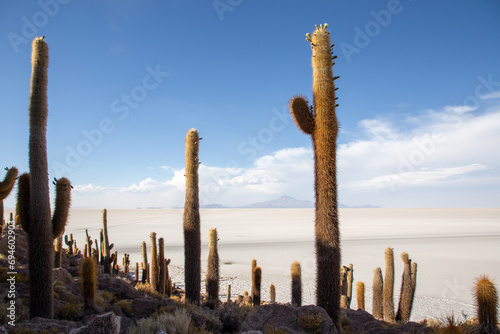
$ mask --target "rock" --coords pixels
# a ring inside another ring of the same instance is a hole
[[[132,314],[137,318],[141,318],[148,317],[156,311],[160,306],[160,301],[157,300],[149,297],[143,297],[145,298],[140,298],[132,300]]]
[[[58,281],[64,284],[68,284],[73,282],[74,280],[70,273],[65,269],[62,267],[58,268],[53,269],[53,284]]]
[[[289,305],[276,304],[260,305],[256,312],[249,315],[243,323],[241,329],[242,332],[255,331],[265,332],[271,330],[282,330],[286,333],[308,332],[327,333],[338,333],[331,319],[323,308],[311,305],[300,307],[293,307]]]
[[[19,226],[14,229],[15,233],[15,257],[17,261],[28,258],[28,236],[26,232]],[[4,236],[9,232],[6,224],[3,230],[3,235],[0,239],[0,254],[8,255],[9,246],[8,243],[8,238]]]
[[[69,334],[119,334],[120,330],[120,320],[113,312],[109,312],[102,315],[98,315],[93,318],[88,324],[79,328],[72,329]]]
[[[107,274],[101,274],[98,278],[98,289],[102,290],[106,290],[114,293],[115,297],[120,300],[121,299],[133,299],[141,297],[141,293],[132,286],[131,284],[124,280],[119,278],[111,277]]]

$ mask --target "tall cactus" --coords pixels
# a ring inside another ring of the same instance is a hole
[[[187,301],[199,305],[200,303],[201,279],[201,241],[199,203],[198,169],[199,161],[198,157],[199,147],[199,139],[198,132],[194,129],[190,129],[187,133],[186,137],[185,156],[185,167],[186,189],[183,222],[184,237],[185,265],[185,296]]]
[[[385,251],[385,265],[386,263],[385,271],[385,275],[383,289],[383,303],[384,317],[386,322],[395,322],[394,299],[394,256],[392,248],[388,247]]]
[[[311,36],[307,33],[307,40],[311,43],[312,51],[313,85],[313,106],[309,106],[305,98],[301,96],[294,97],[289,104],[296,123],[304,133],[311,135],[314,149],[315,173],[316,212],[315,221],[315,239],[317,272],[316,279],[316,297],[317,305],[324,308],[336,324],[339,320],[340,300],[340,237],[337,204],[336,157],[336,141],[338,129],[338,124],[336,116],[336,101],[334,80],[338,78],[333,76],[332,65],[332,46],[330,42],[330,33],[326,29],[328,24],[318,26]]]
[[[110,245],[109,240],[107,221],[107,209],[102,209],[102,217],[103,225],[102,234],[101,253],[103,260],[104,273],[111,275],[112,270],[111,255],[111,250],[115,244]],[[96,245],[97,247],[97,240]]]
[[[150,282],[151,286],[155,291],[159,291],[159,268],[158,257],[156,241],[156,232],[152,232],[150,233],[151,245],[151,271]]]
[[[158,286],[158,291],[161,295],[165,294],[166,276],[166,265],[164,249],[164,238],[159,238],[158,241],[158,263],[159,267]]]
[[[292,265],[291,270],[291,292],[292,296],[291,301],[292,306],[294,306],[298,307],[302,306],[302,288],[301,271],[301,267],[299,262],[295,261]]]
[[[253,271],[252,280],[252,287],[251,296],[253,301],[253,305],[255,306],[259,306],[260,305],[261,297],[261,283],[262,271],[260,267],[258,266],[257,265]]]
[[[207,271],[207,289],[208,299],[210,303],[214,306],[218,305],[219,287],[219,259],[217,243],[218,239],[217,231],[216,227],[209,230],[209,239],[208,243],[209,249]]]
[[[146,243],[144,240],[141,245],[142,260],[141,264],[142,274],[141,282],[144,284],[148,282],[149,280],[149,267],[147,253],[147,248]]]
[[[4,215],[4,210],[3,201],[10,193],[14,185],[18,175],[18,171],[16,167],[12,167],[10,168],[6,168],[7,172],[4,181],[0,182],[0,225],[3,225]]]
[[[46,130],[48,113],[47,102],[47,85],[48,47],[43,37],[38,37],[33,40],[32,47],[32,72],[30,89],[29,122],[30,126],[29,147],[29,160],[30,174],[28,183],[30,184],[29,199],[29,205],[23,204],[18,207],[30,207],[21,222],[23,227],[28,234],[29,242],[30,276],[30,317],[38,317],[53,318],[53,308],[52,271],[54,261],[53,240],[64,232],[69,209],[71,185],[66,178],[58,179],[56,185],[56,206],[52,220],[50,205],[46,137]]]

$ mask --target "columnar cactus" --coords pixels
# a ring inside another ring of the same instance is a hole
[[[158,257],[156,241],[156,235],[155,231],[150,233],[151,245],[151,271],[150,282],[151,286],[155,291],[159,291],[159,268]]]
[[[209,239],[208,243],[209,249],[207,271],[206,280],[208,300],[211,304],[215,306],[218,304],[219,288],[219,259],[217,243],[218,239],[216,227],[209,230]]]
[[[58,268],[61,266],[62,258],[62,240],[63,238],[61,234],[60,236],[55,239],[54,252],[54,268]]]
[[[357,308],[363,310],[364,312],[365,308],[365,287],[364,282],[359,281],[356,285],[356,290],[357,304]]]
[[[158,287],[158,291],[161,295],[165,294],[166,276],[166,264],[164,250],[164,238],[159,238],[158,241],[158,262],[159,266]]]
[[[292,264],[291,271],[291,291],[292,295],[291,302],[292,306],[294,306],[298,307],[302,306],[302,289],[301,272],[301,268],[300,264],[297,261]]]
[[[250,276],[252,281],[252,285],[250,291],[253,291],[254,289],[254,271],[257,266],[257,261],[256,259],[252,259],[251,266],[251,274]]]
[[[51,215],[49,192],[46,131],[48,113],[47,102],[47,87],[48,47],[43,37],[38,37],[33,40],[32,47],[32,72],[30,88],[29,121],[30,128],[29,147],[30,189],[28,218],[23,223],[23,227],[28,234],[29,242],[30,278],[30,318],[38,317],[53,318],[53,310],[52,270],[54,262],[53,240],[64,231],[70,199],[70,184],[68,180],[63,178],[58,181],[56,187],[57,196],[56,207],[52,220]]]
[[[136,262],[134,274],[134,282],[137,283],[139,282],[139,264],[140,263]]]
[[[353,264],[349,264],[348,268],[347,277],[347,299],[348,307],[350,308],[351,303],[352,299],[353,285],[354,278],[353,273]]]
[[[340,298],[340,307],[345,309],[349,308],[349,301],[347,296],[348,286],[347,280],[349,268],[343,265],[340,271],[340,289],[341,293]]]
[[[276,289],[274,285],[272,283],[270,286],[270,303],[275,303],[276,301]]]
[[[141,267],[142,271],[142,277],[141,282],[144,284],[148,282],[149,282],[149,267],[147,253],[147,248],[146,243],[144,240],[141,245],[142,257]]]
[[[68,239],[68,235],[65,235],[64,239],[65,243],[68,247],[68,255],[74,255],[74,247],[76,244],[75,240],[73,238],[73,234],[70,234],[70,236]]]
[[[122,260],[123,268],[123,272],[128,275],[130,270],[130,260],[129,256],[131,256],[127,253],[124,253],[124,256]]]
[[[394,292],[394,256],[392,248],[388,247],[385,252],[385,262],[386,266],[385,271],[385,275],[383,289],[383,303],[384,317],[386,322],[395,322],[395,317],[393,296]]]
[[[0,182],[0,225],[3,225],[4,219],[4,210],[3,201],[10,193],[14,185],[18,175],[18,171],[16,167],[12,167],[10,168],[6,168],[7,172],[4,181]]]
[[[376,319],[380,320],[384,320],[383,303],[383,279],[381,267],[377,267],[374,272],[372,290],[373,288],[372,311],[373,315]]]
[[[254,270],[253,272],[252,279],[252,287],[251,296],[253,301],[253,305],[255,306],[259,306],[260,305],[261,297],[261,277],[262,273],[261,269],[258,265]]]
[[[337,325],[339,319],[340,297],[340,237],[337,204],[336,157],[336,141],[338,129],[338,124],[336,114],[336,101],[334,80],[338,78],[333,76],[332,65],[332,46],[330,42],[330,33],[326,29],[328,24],[318,26],[311,36],[307,33],[307,40],[311,43],[312,51],[313,83],[313,106],[310,106],[304,97],[298,96],[292,99],[290,103],[290,108],[296,123],[304,133],[311,135],[314,149],[316,206],[315,231],[316,262],[317,266],[316,284],[317,288],[316,295],[317,305],[324,308]]]
[[[107,274],[111,275],[111,249],[113,248],[113,244],[110,245],[109,240],[107,222],[107,209],[103,209],[102,212],[102,219],[103,223],[102,236],[103,238],[101,246],[101,250],[103,261],[104,273]],[[97,245],[97,240],[96,243]]]
[[[403,252],[401,256],[404,263],[404,271],[402,277],[401,289],[399,302],[398,306],[398,310],[396,316],[396,321],[407,322],[409,321],[413,302],[414,295],[412,275],[411,270],[411,261],[407,253]]]
[[[228,284],[227,289],[226,296],[227,294],[227,302],[230,302],[231,300],[231,284]]]
[[[498,333],[500,332],[497,326],[498,298],[498,294],[495,286],[491,280],[486,276],[481,276],[476,281],[476,291],[475,296],[479,323],[483,332],[488,333]]]
[[[84,308],[94,310],[96,309],[96,305],[95,298],[96,300],[97,277],[97,273],[95,260],[91,257],[85,257],[82,262],[80,268],[81,282],[81,286],[84,305]]]
[[[187,132],[186,138],[185,155],[185,167],[186,189],[183,222],[184,237],[185,265],[185,293],[186,301],[199,305],[200,303],[201,279],[201,239],[200,224],[199,201],[198,171],[199,161],[198,157],[199,147],[199,138],[198,133],[194,128]]]

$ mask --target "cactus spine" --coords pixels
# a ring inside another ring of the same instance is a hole
[[[314,149],[316,206],[315,229],[316,236],[315,240],[317,269],[316,282],[317,289],[316,294],[317,305],[324,308],[330,316],[336,325],[339,320],[340,294],[340,238],[337,202],[336,159],[336,142],[338,127],[335,108],[337,108],[334,81],[338,77],[333,77],[332,62],[330,38],[330,34],[326,29],[328,24],[318,26],[311,36],[307,33],[307,40],[311,43],[312,51],[313,83],[313,106],[309,107],[308,103],[303,96],[294,97],[289,104],[296,123],[303,132],[311,135]]]
[[[385,271],[385,276],[383,288],[383,305],[384,315],[385,321],[390,322],[395,322],[395,317],[393,296],[394,290],[394,256],[392,248],[388,247],[385,252],[385,262],[386,266]]]
[[[476,291],[475,296],[479,323],[483,332],[490,333],[498,333],[500,332],[497,326],[498,296],[496,288],[492,281],[486,276],[481,276],[476,281]]]
[[[414,295],[413,284],[411,269],[411,261],[407,253],[403,252],[401,256],[404,263],[404,271],[402,277],[402,281],[401,288],[400,297],[396,319],[397,321],[408,322],[410,318]]]
[[[252,279],[252,287],[251,296],[253,301],[253,305],[255,306],[259,306],[260,305],[261,297],[261,278],[262,272],[260,267],[256,266],[253,272]]]
[[[95,301],[96,297],[97,277],[96,265],[95,260],[91,257],[87,257],[82,260],[80,272],[82,283],[82,293],[84,305],[84,309],[96,309],[96,305]]]
[[[194,129],[190,129],[187,133],[186,137],[185,156],[185,168],[186,188],[184,212],[183,221],[185,250],[185,296],[187,301],[199,305],[200,303],[201,277],[201,243],[200,224],[199,201],[198,174],[199,158],[198,160],[199,144],[199,140],[198,132]]]
[[[302,306],[302,289],[301,272],[301,268],[300,264],[297,261],[292,264],[291,271],[291,284],[292,298],[291,302],[292,306],[294,306],[298,307]]]
[[[208,243],[209,249],[208,259],[207,274],[206,278],[207,280],[207,287],[208,301],[216,306],[218,304],[219,288],[219,260],[218,249],[217,245],[218,237],[216,228],[212,228],[209,232],[209,239]]]
[[[356,285],[357,306],[358,309],[365,310],[365,287],[364,283],[360,281]]]
[[[18,175],[18,171],[16,167],[12,167],[10,168],[6,168],[7,172],[4,181],[0,182],[0,225],[3,226],[4,220],[4,208],[3,201],[10,193],[11,192],[16,180]]]
[[[381,267],[377,267],[374,272],[373,281],[373,287],[372,285],[373,290],[372,311],[374,318],[380,320],[384,320],[383,303],[383,279]]]
[[[29,207],[28,212],[23,214],[24,218],[23,227],[28,234],[29,242],[30,276],[30,317],[38,317],[53,318],[53,309],[52,269],[54,262],[54,252],[53,247],[54,239],[63,233],[65,226],[70,203],[70,190],[71,186],[68,180],[64,178],[57,181],[56,188],[56,206],[52,219],[51,214],[49,194],[46,131],[48,113],[47,102],[47,85],[48,47],[43,38],[38,37],[33,40],[32,47],[32,72],[30,88],[29,121],[30,130],[29,143],[29,157],[30,179],[29,204],[23,204],[18,207]]]

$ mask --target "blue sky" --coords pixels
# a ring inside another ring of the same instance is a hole
[[[314,25],[327,22],[338,58],[334,67],[340,107],[336,111],[342,127],[339,136],[338,174],[340,202],[352,206],[368,203],[385,207],[498,207],[500,191],[500,65],[500,42],[500,1],[274,1],[225,0],[106,1],[44,0],[30,2],[8,1],[0,2],[0,110],[3,138],[0,144],[0,163],[28,171],[28,115],[31,43],[34,36],[44,35],[49,47],[49,90],[48,150],[50,177],[68,176],[74,186],[73,207],[109,208],[162,207],[182,206],[184,198],[184,141],[187,130],[195,127],[203,138],[200,147],[200,197],[203,204],[218,203],[233,207],[287,195],[303,200],[313,200],[312,142],[292,123],[287,106],[291,97],[298,94],[312,95],[311,51],[304,34],[314,31]],[[15,205],[15,194],[4,201],[7,208]]]

